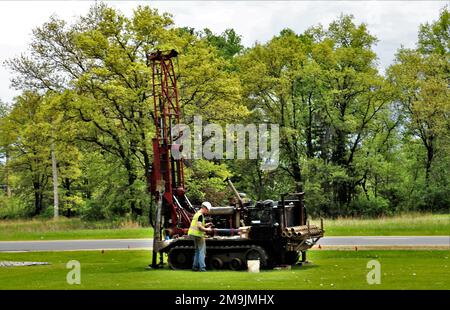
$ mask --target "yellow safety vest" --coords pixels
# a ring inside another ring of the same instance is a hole
[[[203,214],[199,211],[194,214],[188,233],[188,235],[199,237],[204,237],[204,232],[203,232],[199,229],[197,225],[199,217],[199,216]],[[202,224],[204,227],[205,225],[205,219],[203,215]]]

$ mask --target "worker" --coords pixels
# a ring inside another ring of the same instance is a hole
[[[195,250],[194,260],[192,269],[195,271],[206,271],[205,259],[206,251],[205,232],[211,232],[212,228],[209,227],[213,224],[211,223],[205,224],[205,215],[211,210],[212,206],[210,202],[203,202],[199,211],[194,214],[188,233],[188,235],[193,237],[194,240]]]

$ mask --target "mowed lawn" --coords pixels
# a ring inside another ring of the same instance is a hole
[[[227,271],[210,271],[193,275],[192,271],[173,271],[166,268],[157,270],[144,270],[151,260],[151,251],[125,251],[51,252],[19,253],[0,253],[0,261],[44,261],[52,263],[46,266],[12,267],[0,267],[0,289],[143,289],[190,289],[194,288],[215,290],[278,289],[442,289],[450,289],[450,266],[449,251],[442,250],[426,251],[333,251],[317,250],[309,251],[308,259],[312,261],[312,264],[290,270],[271,270],[254,273]],[[66,281],[67,274],[70,270],[66,268],[66,263],[71,260],[78,260],[81,265],[81,285],[69,285]],[[367,275],[370,270],[366,267],[370,260],[377,260],[381,266],[381,284],[367,284]]]
[[[152,227],[141,227],[135,223],[130,222],[117,224],[106,222],[84,222],[79,219],[70,219],[62,218],[58,220],[45,220],[0,221],[0,241],[39,240],[97,239],[152,238],[153,232]],[[450,235],[450,214],[433,215],[429,214],[408,214],[400,216],[371,219],[324,219],[325,236],[358,236],[381,235],[385,236]],[[320,225],[320,220],[311,220],[312,224]]]

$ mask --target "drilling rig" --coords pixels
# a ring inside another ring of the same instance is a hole
[[[234,202],[227,206],[213,207],[209,213],[214,228],[213,233],[206,237],[207,256],[206,263],[209,268],[218,269],[228,268],[234,270],[245,269],[248,260],[259,260],[261,268],[268,268],[278,265],[292,265],[301,260],[306,262],[306,250],[312,247],[324,234],[322,219],[320,227],[309,223],[303,200],[304,192],[282,194],[280,199],[254,202],[243,199],[243,195],[237,191],[229,178],[227,182],[235,197]],[[157,268],[163,266],[163,256],[165,252],[168,256],[168,264],[173,269],[191,269],[194,253],[194,242],[187,234],[192,218],[196,210],[187,197],[184,179],[184,160],[171,155],[174,150],[182,151],[182,145],[177,144],[178,137],[172,135],[173,128],[180,123],[181,114],[174,62],[178,54],[175,50],[166,52],[158,51],[147,54],[148,65],[152,68],[152,87],[154,127],[156,131],[152,143],[154,155],[150,177],[150,190],[155,202],[155,216],[152,267]]]

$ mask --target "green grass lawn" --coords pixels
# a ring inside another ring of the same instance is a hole
[[[134,223],[127,223],[117,224],[105,222],[84,222],[79,219],[68,219],[62,218],[56,221],[50,220],[44,221],[40,220],[0,221],[0,241],[37,240],[58,240],[81,239],[111,239],[134,238],[152,238],[153,232],[150,227],[143,228]],[[375,235],[411,235],[450,235],[450,214],[442,215],[420,214],[408,214],[400,216],[382,218],[376,219],[325,219],[324,224],[326,232],[325,236],[339,236],[358,235],[362,236]],[[319,224],[319,220],[313,220],[312,223]]]
[[[175,271],[167,269],[151,270],[144,269],[151,260],[151,253],[147,251],[123,251],[53,252],[17,253],[0,253],[0,260],[23,261],[44,261],[52,263],[46,266],[12,267],[0,267],[0,289],[190,289],[194,288],[218,290],[265,289],[435,289],[450,289],[450,266],[449,251],[440,250],[424,251],[335,251],[314,250],[309,252],[308,259],[314,263],[303,267],[296,267],[291,270],[271,270],[253,274],[242,271],[212,271],[194,274],[190,271]],[[66,284],[67,269],[65,264],[70,260],[78,260],[81,265],[81,285]],[[381,263],[381,284],[369,285],[366,280],[368,271],[367,263],[374,259]]]

